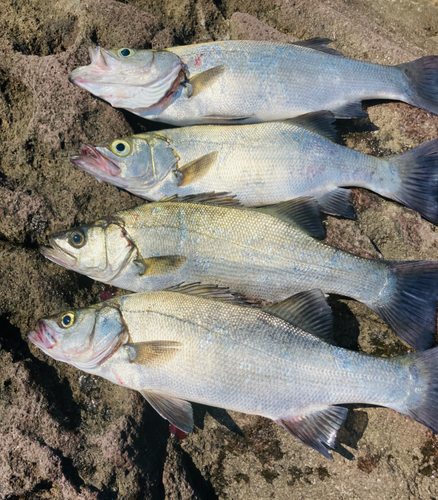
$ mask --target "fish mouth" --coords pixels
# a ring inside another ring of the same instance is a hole
[[[39,348],[45,351],[45,350],[53,348],[56,344],[55,338],[56,334],[42,319],[38,321],[37,329],[28,332],[28,337],[29,341]]]
[[[95,175],[98,174],[108,174],[111,176],[119,175],[121,171],[115,160],[111,159],[98,150],[97,148],[91,145],[82,145],[80,155],[75,155],[70,158],[71,162],[78,167],[90,173],[95,176],[97,180],[101,181],[101,175]]]
[[[49,242],[51,246],[40,246],[39,250],[42,255],[49,260],[64,267],[74,269],[77,261],[76,257],[68,252],[64,249],[60,248],[59,246],[53,238],[49,238]]]

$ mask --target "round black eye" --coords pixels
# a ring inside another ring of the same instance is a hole
[[[67,328],[73,325],[73,324],[75,320],[75,315],[73,312],[69,312],[61,316],[61,319],[60,320],[61,326]]]
[[[127,48],[123,48],[119,50],[119,55],[123,56],[124,57],[128,57],[132,55],[133,53],[133,51],[131,49]]]
[[[75,247],[78,248],[82,247],[85,242],[85,237],[83,233],[79,231],[75,231],[70,235],[69,240],[70,244]]]
[[[111,148],[114,153],[116,155],[124,157],[129,155],[131,150],[129,143],[123,140],[116,140],[111,144]]]
[[[126,145],[124,143],[120,142],[115,146],[115,147],[118,152],[124,152],[126,149]]]

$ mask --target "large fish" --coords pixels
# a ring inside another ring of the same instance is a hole
[[[105,100],[115,107],[123,108],[148,119],[179,125],[214,123],[252,123],[284,119],[319,110],[330,110],[339,118],[366,117],[361,107],[361,99],[392,99],[404,101],[438,115],[438,56],[429,56],[396,66],[386,66],[340,57],[340,53],[326,47],[329,39],[314,39],[292,44],[255,41],[222,41],[170,48],[165,50],[136,50],[129,48],[109,50],[100,47],[90,48],[91,65],[74,69],[69,78],[74,84]]]
[[[107,146],[82,146],[81,155],[72,157],[73,163],[94,175],[98,180],[112,183],[146,199],[156,201],[175,194],[188,195],[213,191],[229,191],[236,195],[241,203],[247,206],[269,205],[304,196],[310,196],[316,199],[322,210],[331,214],[351,217],[355,215],[348,201],[350,192],[346,187],[364,187],[400,202],[416,210],[433,223],[438,224],[438,139],[399,155],[388,158],[374,158],[334,143],[320,134],[333,138],[335,131],[332,126],[334,119],[332,112],[316,112],[283,122],[274,122],[250,125],[209,125],[163,130],[114,140]]]
[[[29,333],[29,339],[48,355],[94,375],[99,375],[116,384],[139,391],[163,418],[185,432],[192,432],[193,416],[190,401],[266,417],[278,423],[302,442],[330,458],[337,431],[347,415],[347,409],[339,405],[351,403],[362,403],[384,406],[409,416],[438,432],[438,348],[422,353],[393,358],[378,358],[339,348],[305,331],[309,323],[315,333],[327,340],[331,333],[330,311],[319,291],[308,292],[263,310],[230,303],[232,297],[219,290],[211,290],[211,296],[222,295],[224,301],[208,297],[209,287],[185,286],[179,291],[165,291],[148,294],[135,294],[117,298],[87,308],[66,312],[40,321],[36,330]],[[296,326],[288,322],[290,317]]]
[[[50,260],[95,279],[131,291],[156,291],[185,282],[215,283],[249,296],[277,302],[302,291],[318,288],[324,291],[353,298],[367,305],[383,318],[402,339],[419,350],[425,349],[432,343],[436,329],[436,299],[438,288],[438,261],[401,262],[365,259],[322,243],[312,236],[325,237],[324,229],[319,219],[316,202],[309,199],[299,199],[275,206],[253,209],[223,205],[234,203],[230,197],[209,194],[167,201],[150,203],[117,213],[85,226],[54,235],[49,239],[52,247],[41,247],[41,253]]]

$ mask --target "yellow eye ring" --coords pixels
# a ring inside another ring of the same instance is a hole
[[[68,328],[72,326],[74,324],[75,320],[75,314],[72,312],[68,312],[64,314],[63,314],[60,319],[60,326],[63,328]]]
[[[116,140],[111,144],[111,148],[112,152],[118,156],[122,156],[121,157],[129,155],[131,151],[131,148],[127,141],[120,140]]]
[[[77,230],[72,232],[69,237],[69,243],[76,248],[79,248],[83,246],[85,242],[85,237],[83,233],[82,232]]]
[[[117,51],[119,52],[117,52],[120,57],[131,57],[135,52],[134,50],[127,48],[122,48]]]

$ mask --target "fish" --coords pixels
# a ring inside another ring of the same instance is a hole
[[[349,297],[364,303],[380,316],[400,338],[417,350],[424,350],[432,344],[436,330],[436,301],[438,289],[438,261],[390,261],[362,258],[324,243],[325,229],[320,219],[317,203],[309,198],[300,198],[276,205],[254,209],[242,207],[233,197],[226,194],[210,193],[149,203],[116,213],[87,225],[54,234],[48,238],[49,245],[40,247],[40,252],[49,260],[99,281],[134,292],[152,292],[180,284],[198,282],[227,286],[238,294],[274,302],[279,302],[297,293],[317,288],[324,292]]]
[[[83,145],[80,155],[72,156],[71,160],[75,165],[92,174],[101,182],[108,182],[151,201],[158,201],[176,194],[183,196],[214,191],[218,192],[229,191],[236,195],[243,206],[254,207],[274,204],[302,197],[313,197],[323,212],[334,215],[355,218],[354,208],[349,204],[350,191],[347,187],[361,187],[371,190],[416,210],[429,221],[438,225],[438,140],[434,140],[399,155],[386,158],[375,158],[332,142],[336,135],[333,113],[324,110],[285,121],[246,125],[203,125],[150,132],[117,139],[104,146]]]
[[[355,403],[378,405],[393,409],[416,420],[438,433],[438,348],[394,358],[378,358],[332,345],[332,314],[321,292],[315,289],[262,309],[246,306],[225,291],[208,285],[188,285],[165,291],[127,295],[81,309],[67,311],[39,321],[36,329],[29,332],[28,339],[48,356],[121,386],[139,391],[157,412],[174,426],[189,434],[194,428],[192,402],[265,417],[277,423],[303,443],[331,460],[337,432],[348,414],[344,404]],[[305,330],[310,324],[313,334]]]
[[[211,123],[242,124],[281,120],[316,111],[329,110],[338,118],[360,118],[368,115],[361,108],[361,100],[378,99],[400,100],[438,115],[438,56],[426,56],[414,61],[393,66],[387,66],[345,58],[337,51],[326,46],[332,41],[323,37],[292,43],[281,43],[258,41],[220,41],[156,50],[139,50],[125,47],[111,50],[97,46],[89,49],[91,65],[75,68],[69,76],[70,82],[118,108],[123,108],[144,118],[180,126]]]

